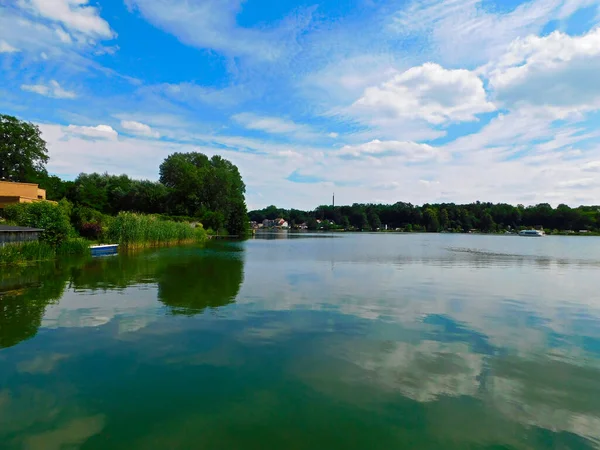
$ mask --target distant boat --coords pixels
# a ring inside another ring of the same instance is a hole
[[[96,245],[90,246],[90,248],[92,256],[101,256],[117,254],[118,250],[118,244],[109,244],[107,245]]]
[[[519,232],[519,236],[532,237],[541,237],[545,236],[545,232],[542,230],[538,230],[533,229],[529,230],[523,230]]]

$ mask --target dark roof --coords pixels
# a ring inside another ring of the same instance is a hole
[[[24,227],[14,226],[0,225],[0,233],[5,232],[40,232],[44,231],[43,229],[35,228]]]

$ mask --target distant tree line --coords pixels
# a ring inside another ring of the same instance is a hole
[[[218,156],[209,157],[200,153],[176,153],[168,156],[160,166],[160,178],[159,182],[133,179],[127,175],[91,174],[82,173],[73,181],[66,181],[56,176],[49,175],[45,166],[48,161],[46,145],[37,126],[8,115],[0,115],[0,179],[15,181],[37,183],[47,191],[47,199],[57,201],[65,199],[72,203],[72,220],[81,233],[90,230],[90,225],[100,223],[102,215],[116,215],[121,210],[149,214],[160,214],[170,218],[202,222],[205,228],[211,228],[216,231],[224,229],[231,234],[244,234],[248,223],[245,199],[245,185],[237,167],[229,161]]]
[[[320,206],[313,211],[290,210],[282,209],[272,206],[249,213],[250,220],[261,223],[265,219],[285,218],[292,228],[305,223],[310,230],[339,228],[349,230],[376,231],[386,227],[393,230],[438,232],[442,231],[465,232],[476,230],[484,232],[497,232],[512,229],[539,227],[551,230],[566,231],[570,230],[577,231],[581,230],[600,231],[600,206],[582,206],[575,208],[562,204],[555,208],[546,203],[531,206],[485,203],[479,202],[461,205],[450,203],[415,205],[409,203],[399,202],[391,205],[375,204],[354,204],[350,206]]]

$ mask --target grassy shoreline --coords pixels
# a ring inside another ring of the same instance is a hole
[[[10,244],[0,247],[0,266],[27,264],[53,260],[59,257],[66,256],[77,256],[84,255],[89,253],[89,241],[82,238],[73,238],[64,241],[56,247],[54,247],[47,243],[38,241]]]
[[[193,227],[188,223],[161,220],[157,217],[130,213],[120,213],[103,233],[99,240],[114,244],[118,244],[123,251],[155,247],[182,245],[205,242],[208,238],[207,233],[201,225]],[[0,266],[27,264],[53,260],[63,256],[85,256],[91,254],[89,247],[98,242],[78,237],[77,238],[69,237],[54,245],[42,239],[40,241],[10,244],[0,247]]]

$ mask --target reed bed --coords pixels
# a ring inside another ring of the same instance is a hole
[[[62,242],[56,249],[56,255],[85,255],[90,253],[90,243],[87,239],[81,238],[72,238]]]
[[[63,242],[56,248],[44,242],[35,241],[31,242],[8,244],[0,248],[0,265],[7,265],[24,264],[52,260],[58,255],[85,255],[89,253],[89,243],[84,239],[79,238],[75,239],[69,239]]]
[[[116,243],[122,246],[131,248],[157,246],[181,243],[188,243],[202,241],[206,239],[206,233],[202,227],[193,228],[189,223],[176,222],[161,220],[154,216],[131,213],[125,212],[121,212],[112,222],[107,231],[106,236],[110,243]]]

